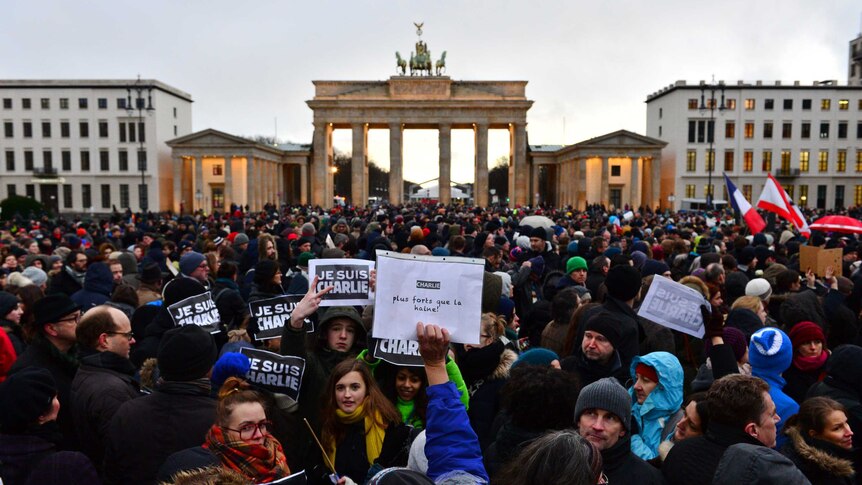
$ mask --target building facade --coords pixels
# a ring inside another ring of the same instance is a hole
[[[711,157],[712,165],[711,184],[715,200],[728,199],[722,174],[726,172],[750,201],[757,201],[768,173],[774,175],[798,205],[828,209],[862,205],[862,85],[839,85],[837,81],[824,81],[803,85],[797,81],[790,84],[764,82],[725,84],[712,97],[709,89],[703,90],[701,84],[678,82],[647,96],[647,136],[667,141],[667,146],[661,151],[661,204],[675,208],[685,207],[685,201],[704,201],[707,196]],[[715,98],[714,121],[710,122],[710,109],[700,109],[708,104]],[[714,141],[712,158],[709,154],[710,138]]]
[[[4,126],[0,138],[0,174],[0,200],[11,195],[24,195],[34,198],[59,213],[107,213],[114,209],[140,211],[142,187],[146,187],[144,203],[150,211],[172,209],[173,186],[171,149],[164,142],[190,133],[192,128],[191,95],[158,80],[0,80],[0,122]]]

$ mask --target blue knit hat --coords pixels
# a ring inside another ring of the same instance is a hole
[[[188,276],[199,266],[205,261],[205,257],[203,254],[192,251],[181,256],[179,266],[180,266],[180,270],[183,275]]]
[[[778,375],[790,367],[793,355],[793,348],[791,339],[781,330],[773,327],[765,327],[752,334],[749,346],[749,362],[753,371],[763,375]]]
[[[244,378],[250,369],[251,365],[250,358],[240,352],[227,352],[220,357],[213,366],[211,376],[211,382],[213,389],[219,389],[229,377],[237,377]]]
[[[552,361],[559,360],[559,356],[554,352],[545,348],[538,347],[529,350],[521,354],[513,364],[512,369],[521,366],[529,365],[546,367],[550,365]]]

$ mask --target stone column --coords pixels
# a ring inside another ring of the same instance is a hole
[[[308,192],[308,175],[309,169],[308,164],[302,164],[300,167],[300,203],[304,205],[309,203]]]
[[[539,176],[540,164],[533,163],[530,172],[530,185],[529,200],[532,206],[537,206],[539,203],[539,198],[538,194],[539,184]]]
[[[438,200],[444,204],[448,205],[451,201],[451,124],[440,124],[438,127],[439,133],[438,137],[439,143],[439,196]]]
[[[390,203],[398,205],[403,204],[403,127],[401,122],[389,123],[390,159],[389,186],[389,199]]]
[[[265,188],[265,161],[256,158],[254,166],[256,183],[255,190],[256,210],[262,210],[264,204],[266,199]]]
[[[253,158],[252,154],[245,154],[246,162],[246,176],[245,178],[246,184],[245,205],[249,206],[249,210],[254,205],[254,201],[253,196],[255,188],[254,187],[254,177]]]
[[[366,191],[367,181],[365,175],[365,167],[367,156],[367,133],[368,129],[367,124],[363,123],[351,123],[352,135],[352,141],[351,182],[351,203],[358,207],[364,207],[367,203]]]
[[[514,123],[514,175],[515,197],[512,199],[515,204],[527,204],[533,198],[528,192],[530,188],[529,179],[529,175],[526,157],[527,146],[526,131],[526,123]]]
[[[507,182],[509,203],[510,207],[514,207],[515,203],[515,146],[514,125],[510,123],[509,126],[509,161],[507,169]]]
[[[601,199],[600,203],[604,204],[607,207],[609,204],[609,157],[604,156],[600,158],[602,162],[601,173]]]
[[[330,189],[329,157],[331,149],[331,137],[332,129],[328,122],[314,122],[313,147],[313,162],[310,168],[311,172],[311,203],[318,206],[327,207],[332,204],[332,199]]]
[[[488,123],[476,123],[474,131],[476,161],[474,180],[474,204],[480,207],[487,207],[489,203],[489,182],[488,177],[489,173],[488,166]]]
[[[277,189],[279,196],[277,196],[279,209],[286,199],[286,189],[285,178],[287,174],[287,165],[281,163],[277,163]]]
[[[195,201],[198,205],[194,208],[197,210],[202,209],[205,194],[203,184],[202,156],[198,155],[194,157],[194,174],[195,172],[194,186],[195,196],[200,191],[201,195],[200,201],[195,197]]]
[[[232,162],[233,155],[225,155],[224,174],[224,179],[225,183],[224,194],[224,212],[230,212],[230,204],[233,203],[233,185]]]
[[[658,152],[653,154],[650,158],[652,195],[651,200],[653,207],[657,207],[661,206],[661,189],[660,185],[661,175],[661,153]]]
[[[641,204],[640,177],[639,161],[638,156],[630,156],[631,164],[630,204],[634,212]]]
[[[182,199],[182,170],[184,161],[181,156],[175,156],[173,159],[173,208],[174,212],[179,213]]]

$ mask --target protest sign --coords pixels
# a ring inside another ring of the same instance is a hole
[[[706,299],[697,291],[668,278],[655,276],[638,312],[638,316],[666,327],[700,338],[704,336],[704,324],[700,309],[701,305],[709,305]]]
[[[479,343],[484,260],[471,258],[423,256],[377,250],[377,282],[373,328],[375,337],[385,339],[416,340],[416,322],[437,324],[449,331],[452,342],[474,344]]]
[[[373,347],[373,357],[395,365],[422,367],[424,363],[419,353],[418,346],[418,341],[409,340],[387,339],[376,339],[375,337]]]
[[[249,302],[249,309],[252,320],[251,324],[256,340],[266,340],[281,337],[284,325],[289,325],[290,317],[298,302],[302,299],[304,295],[283,295],[277,297]],[[314,332],[313,323],[306,318],[305,327],[307,332]]]
[[[320,306],[342,306],[367,305],[372,302],[370,283],[371,271],[375,262],[365,260],[343,259],[313,259],[309,261],[309,279],[313,280],[314,275],[318,277],[318,284],[314,291],[319,291],[330,286],[334,289],[323,296]]]
[[[173,321],[177,326],[196,325],[201,327],[211,333],[217,333],[221,331],[219,327],[220,321],[220,316],[213,300],[212,300],[210,291],[202,294],[190,297],[168,306],[168,310]]]
[[[842,276],[843,264],[843,252],[842,248],[828,249],[812,246],[800,246],[799,250],[800,272],[804,274],[809,268],[818,276],[823,277],[826,273],[826,269],[831,266],[832,267],[834,276]]]
[[[249,382],[272,392],[284,394],[298,402],[299,394],[305,368],[305,359],[294,356],[285,356],[262,350],[250,348],[242,348],[240,352],[250,358],[251,366],[245,377]]]

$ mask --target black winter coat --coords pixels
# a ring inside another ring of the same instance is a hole
[[[627,435],[613,446],[601,451],[603,462],[603,470],[610,484],[634,482],[645,485],[661,485],[666,483],[662,473],[657,469],[631,452],[630,435]]]
[[[111,272],[109,267],[102,263],[96,263],[89,267],[86,274],[83,288],[72,295],[71,299],[81,307],[81,311],[85,312],[91,308],[105,303],[110,301],[113,288],[113,281]]]
[[[506,348],[502,340],[498,340],[492,344],[485,347],[466,351],[461,351],[458,356],[458,364],[470,394],[470,406],[468,412],[470,423],[479,440],[481,449],[485,451],[496,438],[493,434],[493,424],[495,417],[501,408],[501,402],[500,393],[508,378],[510,369],[517,356],[512,350]]]
[[[63,293],[71,297],[73,294],[82,289],[83,285],[68,273],[69,269],[66,265],[61,271],[51,278],[47,291],[47,294],[54,294]]]
[[[104,481],[109,484],[150,484],[155,483],[158,470],[167,457],[177,451],[201,445],[215,420],[216,401],[210,397],[209,380],[202,379],[190,382],[165,382],[157,386],[153,394],[126,402],[119,409],[112,420],[108,432],[105,454]]]
[[[223,331],[232,330],[240,326],[249,313],[248,306],[241,296],[238,285],[235,282],[220,278],[214,282],[212,293],[212,297],[217,307],[221,320]]]
[[[782,391],[796,402],[801,404],[805,399],[808,392],[813,385],[820,381],[825,373],[826,363],[821,368],[808,371],[803,371],[792,364],[787,370],[782,373],[782,377],[785,379],[786,383]]]
[[[85,455],[79,452],[65,451],[57,451],[53,442],[41,436],[31,435],[16,435],[0,434],[0,480],[5,485],[31,485],[51,484],[88,485],[101,483],[93,465]]]
[[[711,422],[706,435],[686,439],[674,445],[668,454],[662,466],[662,472],[669,485],[710,484],[724,452],[731,445],[739,443],[746,443],[763,446],[760,442],[741,430],[733,429],[721,424]]]
[[[785,427],[784,432],[789,439],[779,451],[793,462],[812,484],[823,485],[850,485],[856,482],[853,464],[854,452],[839,447],[831,443],[803,436],[796,427]]]

